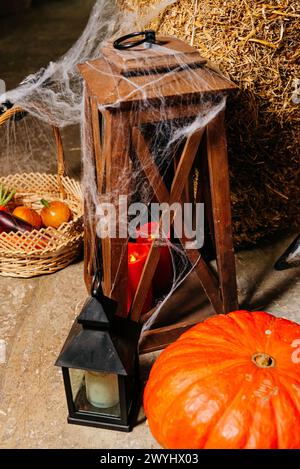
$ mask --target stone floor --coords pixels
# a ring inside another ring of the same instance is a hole
[[[67,425],[66,420],[66,408],[61,374],[59,369],[54,367],[54,363],[71,325],[87,294],[82,279],[84,265],[80,262],[52,275],[28,280],[0,278],[0,339],[5,340],[7,347],[5,363],[0,365],[0,448],[142,448],[146,449],[158,447],[141,415],[139,424],[131,434],[122,434],[96,429]],[[275,260],[291,239],[285,239],[267,247],[238,253],[237,258],[239,292],[242,305],[251,309],[265,309],[275,314],[300,322],[299,299],[299,268],[283,272],[275,272],[272,267]],[[141,361],[142,373],[146,377],[155,354],[143,356]]]
[[[152,437],[141,412],[139,424],[130,435],[70,425],[66,423],[66,408],[61,373],[53,365],[69,330],[86,296],[83,280],[83,265],[81,261],[57,273],[49,276],[25,280],[0,277],[0,340],[6,344],[6,357],[0,351],[0,448],[158,448],[157,444]],[[84,24],[92,1],[71,0],[61,2],[53,1],[43,2],[20,17],[0,18],[1,41],[0,62],[0,78],[6,80],[8,87],[14,86],[26,75],[63,53],[78,35]],[[283,272],[274,272],[273,263],[292,239],[292,235],[253,250],[238,252],[237,258],[239,293],[242,306],[251,310],[264,309],[300,323],[299,299],[299,268]],[[77,150],[69,154],[70,166],[73,174],[78,175],[80,165],[77,132],[72,130],[67,140]],[[155,355],[142,356],[141,363],[143,375],[147,376]],[[195,297],[186,290],[185,295]]]
[[[69,329],[86,295],[82,279],[82,263],[78,263],[54,275],[28,280],[17,280],[0,278],[0,338],[7,343],[6,363],[0,366],[0,448],[9,448],[148,448],[157,447],[149,432],[145,423],[141,423],[132,434],[124,434],[69,425],[66,422],[66,410],[61,372],[54,364]]]

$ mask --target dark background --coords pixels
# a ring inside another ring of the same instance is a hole
[[[14,88],[28,75],[36,72],[42,67],[46,67],[50,61],[55,61],[68,51],[81,34],[86,25],[95,0],[0,0],[0,79],[5,81],[7,91]],[[9,134],[4,127],[0,129],[0,148],[1,174],[36,171],[56,173],[56,162],[54,142],[50,126],[26,117],[12,126]],[[66,172],[69,176],[79,178],[81,173],[80,129],[77,125],[61,129],[65,156]],[[43,141],[37,140],[42,127]]]
[[[41,67],[47,65],[51,60],[55,60],[65,53],[80,35],[86,24],[92,7],[95,2],[94,0],[0,0],[0,78],[6,82],[7,91],[16,86],[25,76],[36,71]]]

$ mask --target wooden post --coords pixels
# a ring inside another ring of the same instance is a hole
[[[96,243],[95,211],[91,200],[89,200],[85,196],[84,205],[84,279],[88,292],[90,292],[94,273],[95,262],[96,262],[95,256],[97,256]],[[89,156],[94,163],[95,161],[95,151],[92,137],[93,133],[92,126],[92,120],[91,105],[88,93],[85,93],[85,110],[84,133],[84,138],[88,147],[86,150],[90,152]]]
[[[104,131],[103,152],[105,155],[106,166],[105,171],[107,202],[111,203],[116,209],[116,236],[102,239],[103,264],[104,278],[104,291],[106,295],[110,296],[118,302],[118,307],[117,314],[124,317],[127,317],[127,297],[128,263],[128,238],[120,238],[119,225],[120,214],[118,208],[119,196],[130,196],[131,190],[131,172],[130,149],[131,147],[128,123],[120,111],[106,111],[103,113],[104,123]]]
[[[208,124],[207,133],[207,150],[212,204],[217,262],[224,314],[225,313],[236,310],[238,306],[237,294],[236,273],[232,234],[231,206],[228,163],[226,136],[224,118],[224,112],[221,112],[212,122]]]

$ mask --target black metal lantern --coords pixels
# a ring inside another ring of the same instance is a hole
[[[139,404],[139,366],[137,349],[140,332],[140,326],[135,322],[115,316],[116,304],[111,298],[93,296],[88,299],[73,326],[55,365],[62,367],[66,395],[69,413],[68,419],[69,423],[130,432]]]

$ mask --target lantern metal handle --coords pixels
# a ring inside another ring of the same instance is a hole
[[[154,30],[147,30],[145,31],[139,32],[135,32],[121,37],[116,40],[115,40],[113,45],[115,49],[124,50],[139,46],[145,43],[148,43],[151,47],[151,45],[156,43],[156,34]],[[128,42],[129,39],[135,38],[138,37],[142,37],[142,39],[139,39],[135,41],[130,41]]]
[[[91,289],[91,296],[95,298],[98,298],[103,296],[102,281],[101,275],[101,271],[97,270],[93,277]]]

